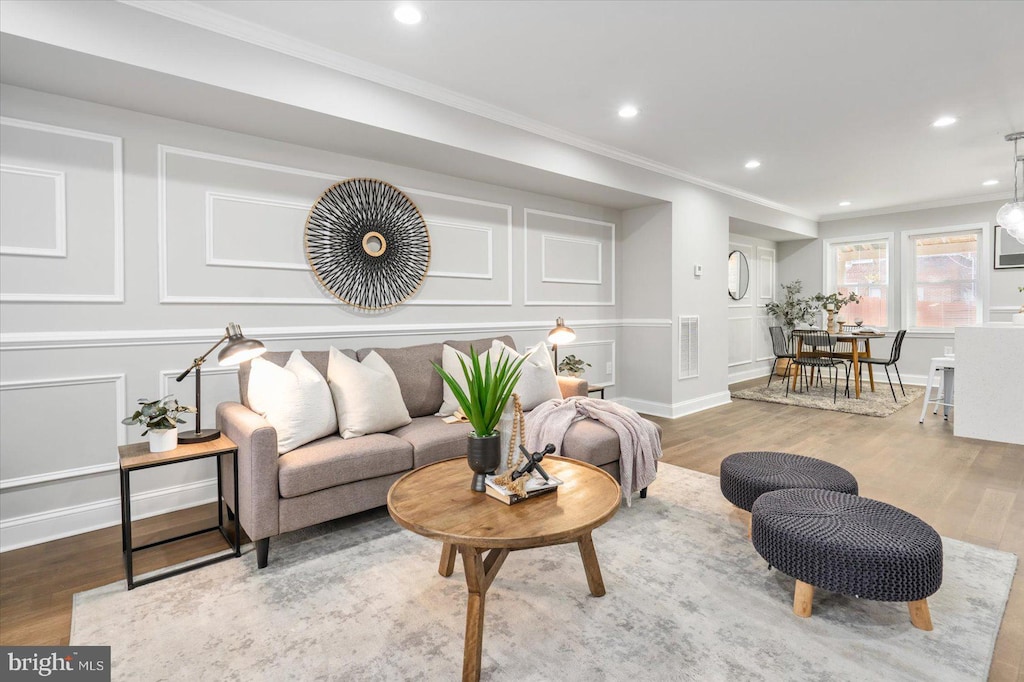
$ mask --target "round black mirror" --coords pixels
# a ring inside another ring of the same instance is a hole
[[[749,285],[749,265],[745,254],[738,250],[734,250],[729,254],[728,265],[728,292],[731,299],[736,300],[742,300],[746,295]]]

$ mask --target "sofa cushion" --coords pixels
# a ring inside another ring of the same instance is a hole
[[[328,371],[328,383],[336,408],[339,431],[343,438],[356,438],[367,434],[384,432],[409,423],[410,418],[402,397],[399,385],[393,370],[376,352],[371,351],[361,363],[331,347]]]
[[[399,348],[363,348],[356,353],[360,362],[374,350],[392,367],[398,381],[403,399],[411,418],[437,414],[442,402],[442,379],[433,367],[432,362],[442,363],[442,344],[437,343]]]
[[[513,391],[520,396],[522,409],[528,411],[549,400],[563,398],[550,354],[545,343],[543,341],[523,351],[526,358],[520,368],[520,377]],[[516,350],[505,345],[500,340],[495,340],[490,349],[492,363],[496,363],[503,352],[514,362],[522,356]]]
[[[465,354],[469,354],[471,346],[478,355],[491,348],[495,337],[489,337],[470,341],[452,340],[445,341],[443,345],[448,345]],[[514,340],[511,336],[507,335],[495,338],[516,351],[516,346]]]
[[[567,431],[560,451],[555,454],[587,462],[596,466],[602,466],[619,459],[620,452],[618,436],[614,430],[595,420],[589,419],[583,419],[572,424]]]
[[[373,434],[353,439],[343,439],[339,436],[330,436],[290,451],[279,458],[279,488],[282,497],[291,498],[343,484],[406,471],[412,468],[413,458],[413,445],[401,439],[387,434]]]
[[[279,455],[305,444],[337,432],[338,426],[333,401],[326,380],[304,357],[301,351],[295,349],[284,368],[258,357],[251,362],[248,392],[251,409],[261,415],[276,429]]]
[[[326,380],[329,361],[329,351],[303,351],[303,356]],[[238,376],[240,395],[240,402],[247,407],[251,407],[248,401],[248,383],[251,370],[251,360],[239,364]],[[259,357],[284,368],[291,355],[291,351],[268,351]],[[356,352],[346,349],[340,352],[353,359],[357,359]]]
[[[409,443],[413,449],[413,467],[417,468],[441,460],[465,455],[467,435],[473,430],[469,423],[446,424],[440,417],[426,416],[413,419],[411,423],[391,431],[390,435],[400,438]]]

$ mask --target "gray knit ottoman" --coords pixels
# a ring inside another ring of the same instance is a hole
[[[854,476],[841,467],[815,458],[780,452],[756,451],[735,453],[725,458],[720,465],[720,484],[723,495],[734,505],[747,511],[751,510],[756,499],[764,493],[782,489],[797,488],[813,488],[838,491],[855,495],[859,492],[858,484]]]
[[[757,499],[752,508],[752,539],[755,549],[772,566],[796,579],[793,611],[799,616],[810,617],[814,586],[845,595],[874,600],[908,602],[912,624],[923,630],[933,629],[926,599],[938,590],[942,581],[943,550],[940,536],[926,523],[912,514],[882,502],[849,494],[819,489],[789,489],[766,493]]]

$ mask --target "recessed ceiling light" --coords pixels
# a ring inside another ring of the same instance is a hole
[[[999,180],[995,179],[991,179],[984,181],[982,184],[985,186],[993,186],[999,184]]]
[[[951,125],[957,122],[958,118],[951,116],[943,116],[934,121],[932,124],[933,127],[946,127]]]
[[[750,169],[755,169],[761,166],[761,162],[757,160],[751,160],[745,163],[745,168]]]
[[[851,201],[842,201],[837,204],[841,207],[846,207],[851,205]]]
[[[401,23],[409,25],[419,24],[422,19],[422,14],[416,7],[409,5],[400,5],[394,12],[394,18]]]
[[[637,107],[631,104],[627,104],[622,106],[618,111],[618,115],[623,118],[631,118],[636,117],[639,111]]]

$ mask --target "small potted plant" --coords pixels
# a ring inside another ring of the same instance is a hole
[[[151,401],[144,398],[138,400],[140,407],[129,417],[122,420],[122,424],[129,425],[140,424],[145,427],[140,435],[149,437],[150,452],[164,452],[172,450],[177,446],[177,425],[184,422],[179,415],[187,413],[196,413],[195,407],[180,404],[173,396],[169,395],[161,399]]]
[[[513,361],[503,350],[493,364],[490,353],[486,353],[483,364],[471,346],[468,364],[460,355],[459,359],[466,381],[465,391],[455,378],[436,363],[432,363],[435,369],[452,391],[463,413],[473,428],[468,437],[467,458],[469,466],[475,472],[471,488],[477,492],[485,493],[485,476],[496,471],[500,463],[501,434],[496,430],[506,405],[520,376],[520,368],[527,355]]]
[[[558,366],[559,373],[565,374],[577,378],[583,374],[586,367],[591,367],[592,365],[578,358],[574,355],[566,355],[560,362]]]

